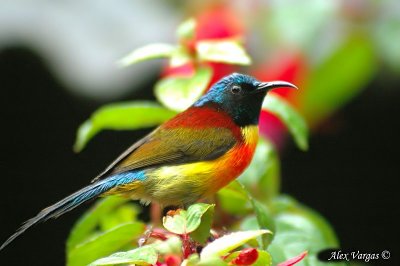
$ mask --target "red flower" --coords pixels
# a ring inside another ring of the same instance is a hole
[[[215,6],[212,6],[202,11],[195,17],[196,23],[195,33],[192,39],[185,39],[181,40],[181,44],[185,46],[188,51],[195,57],[195,47],[197,42],[204,40],[210,40],[242,38],[244,34],[244,28],[239,15],[226,5],[219,5]],[[237,70],[237,66],[222,63],[210,62],[203,63],[211,68],[213,74],[208,87],[223,77],[230,74],[236,70]],[[182,66],[174,67],[166,66],[162,73],[162,77],[171,76],[190,76],[194,74],[195,66],[192,61]]]
[[[279,264],[277,265],[280,266],[291,266],[296,264],[302,260],[308,253],[308,251],[305,251],[303,252],[299,255],[286,261]]]
[[[298,52],[282,51],[283,52],[278,52],[275,56],[263,64],[259,66],[254,70],[252,74],[261,81],[277,80],[281,80],[293,83],[301,88],[301,84],[303,84],[308,72],[308,65],[305,58],[302,54]],[[291,89],[283,88],[274,89],[272,93],[276,93],[285,98],[294,105],[298,105],[296,100],[299,93]]]
[[[195,36],[196,41],[203,40],[214,39],[218,39],[242,37],[244,33],[244,28],[240,20],[240,16],[227,6],[225,5],[217,5],[219,6],[214,6],[200,13],[197,17],[196,22],[197,20],[196,37]]]
[[[179,256],[175,255],[166,255],[165,260],[165,264],[168,266],[177,266],[181,265],[181,258]]]
[[[243,38],[244,34],[244,27],[240,19],[240,15],[236,13],[226,5],[217,5],[219,6],[214,6],[200,13],[196,18],[197,24],[195,38],[196,42],[203,40],[235,38]],[[209,86],[213,84],[224,76],[228,75],[237,70],[237,66],[222,63],[208,62],[207,63],[213,70],[213,75],[211,80]]]
[[[194,63],[190,61],[190,62],[187,63],[183,65],[175,67],[167,66],[164,68],[161,74],[162,77],[178,77],[176,76],[183,77],[188,77],[193,76],[195,72],[195,68]]]
[[[308,66],[303,55],[297,52],[288,52],[286,51],[277,53],[276,55],[265,63],[256,68],[252,73],[255,77],[262,81],[279,80],[287,81],[295,84],[301,88],[308,71]],[[282,147],[287,131],[286,127],[280,120],[280,119],[270,112],[263,110],[260,117],[260,133],[272,141],[278,148]],[[299,93],[294,90],[285,88],[274,89],[272,92],[279,95],[289,101],[292,105],[296,106]]]
[[[251,265],[256,262],[256,261],[258,258],[258,253],[257,249],[253,248],[248,248],[241,250],[241,251],[237,257],[231,261],[231,264],[236,265],[240,265],[244,266],[247,265]]]

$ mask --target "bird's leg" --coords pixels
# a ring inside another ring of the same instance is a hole
[[[154,227],[161,226],[161,223],[162,209],[161,205],[155,202],[152,202],[150,208],[150,214],[151,222]]]

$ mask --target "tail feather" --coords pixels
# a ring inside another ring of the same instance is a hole
[[[100,195],[117,186],[129,183],[137,179],[139,173],[123,173],[114,175],[102,180],[87,186],[39,212],[36,216],[24,222],[22,226],[12,235],[0,246],[0,251],[3,249],[15,239],[22,234],[28,229],[36,224],[49,220],[47,219],[56,218],[73,209],[77,207],[83,203],[92,199]]]

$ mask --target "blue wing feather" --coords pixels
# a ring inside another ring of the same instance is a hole
[[[92,199],[100,195],[117,186],[126,184],[138,180],[144,180],[146,177],[144,171],[129,172],[125,172],[116,174],[85,187],[54,204],[44,209],[34,217],[28,220],[11,236],[1,245],[0,250],[4,248],[16,238],[23,233],[29,228],[36,224],[47,220],[51,218],[56,218],[65,213],[75,208],[83,203]]]

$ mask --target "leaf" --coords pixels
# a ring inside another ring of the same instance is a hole
[[[244,218],[240,223],[240,230],[244,231],[253,230],[259,230],[260,228],[257,219],[258,218],[254,215],[250,215],[245,217]]]
[[[267,13],[264,14],[263,20],[258,27],[264,27],[263,32],[268,43],[274,47],[278,47],[282,44],[289,44],[298,49],[305,50],[310,50],[311,58],[315,53],[316,42],[317,43],[325,38],[327,29],[332,25],[340,12],[340,7],[336,1],[313,1],[309,2],[305,5],[298,1],[291,2],[283,1],[276,1],[268,7]],[[330,36],[335,33],[329,32]]]
[[[268,141],[263,138],[260,138],[257,145],[252,161],[248,168],[240,175],[238,179],[251,193],[255,197],[264,202],[268,202],[277,195],[278,195],[280,187],[280,165],[277,153],[273,145]]]
[[[258,230],[260,230],[261,229],[258,222],[256,215],[248,215],[239,223],[239,227],[241,231]],[[255,239],[250,240],[246,243],[250,246],[253,247],[262,247],[262,236],[259,236]]]
[[[259,254],[257,261],[251,266],[271,266],[272,264],[272,260],[271,255],[267,252],[263,250],[258,250],[258,256]]]
[[[163,224],[166,229],[171,232],[178,234],[187,234],[192,232],[200,226],[202,217],[210,208],[213,209],[215,205],[206,204],[202,203],[198,203],[190,206],[187,211],[181,210],[176,214],[172,216],[167,215],[163,219]],[[204,227],[207,228],[207,226]]]
[[[219,257],[208,257],[200,259],[197,253],[195,253],[189,256],[189,257],[182,262],[181,266],[227,266],[229,265],[225,262]]]
[[[326,222],[324,218],[295,201],[286,196],[277,198],[273,204],[273,208],[278,212],[275,216],[276,232],[272,243],[269,245],[268,250],[274,260],[274,264],[287,260],[296,256],[305,250],[309,250],[309,255],[304,259],[304,263],[308,265],[326,265],[326,263],[321,262],[317,259],[317,255],[320,250],[338,247],[338,242],[334,233],[330,225]]]
[[[274,217],[269,207],[270,206],[265,205],[253,198],[251,200],[253,207],[255,215],[248,216],[240,222],[240,230],[250,230],[267,229],[275,233],[276,226],[275,225]],[[265,234],[257,238],[258,244],[262,249],[266,249],[273,239],[274,234]]]
[[[179,25],[176,32],[179,39],[191,39],[195,37],[196,21],[194,18],[190,18],[186,20]]]
[[[314,125],[343,105],[360,92],[371,79],[377,69],[378,65],[373,46],[369,40],[358,36],[349,39],[323,63],[312,72],[307,85],[300,97],[300,110],[307,119],[310,125]]]
[[[190,77],[168,77],[164,78],[157,82],[155,89],[155,96],[162,104],[170,109],[177,111],[182,111],[186,109],[194,103],[204,92],[207,86],[211,79],[212,73],[211,69],[207,67],[198,67],[194,75]]]
[[[396,33],[400,32],[400,22],[399,18],[396,14],[396,12],[392,12],[392,18],[388,18],[388,16],[385,16],[385,19],[381,19],[374,21],[374,26],[371,28],[372,30],[374,44],[379,52],[379,55],[388,66],[393,67],[390,69],[399,73],[400,69],[400,52],[397,45],[400,41],[400,35]],[[386,14],[389,15],[390,11]]]
[[[199,255],[197,253],[193,253],[195,254],[192,254],[186,259],[182,262],[181,266],[197,266],[200,260]]]
[[[281,195],[274,200],[273,205],[274,209],[279,213],[294,213],[302,215],[315,225],[315,226],[319,231],[324,241],[331,247],[337,247],[339,243],[334,231],[328,221],[322,216],[317,212],[302,204],[298,202],[292,198],[286,195]]]
[[[130,251],[124,252],[119,252],[107,257],[97,260],[90,264],[91,266],[104,265],[129,264],[142,265],[152,265],[156,263],[158,256],[155,249],[150,246],[144,246]]]
[[[196,44],[196,49],[199,60],[204,61],[217,62],[230,64],[247,65],[251,64],[251,60],[249,56],[246,52],[242,45],[236,40],[230,39],[226,39],[224,40],[214,40],[198,41]]]
[[[187,217],[187,212],[184,210],[180,210],[179,213],[172,216],[168,215],[163,217],[163,226],[169,231],[173,233],[181,235],[186,233]]]
[[[274,114],[278,116],[286,126],[293,137],[296,144],[302,150],[308,150],[308,128],[306,123],[302,116],[282,98],[273,94],[269,94],[265,99],[263,103],[263,109],[267,110]]]
[[[264,234],[271,233],[270,231],[266,230],[255,230],[253,231],[247,231],[235,232],[221,237],[215,240],[203,248],[200,255],[200,258],[204,258],[209,257],[226,255],[230,251],[242,245],[248,241],[257,237]]]
[[[138,207],[134,204],[125,204],[121,206],[120,206],[108,214],[101,217],[99,222],[99,226],[101,230],[102,231],[106,231],[111,229],[121,224],[134,221],[136,218],[139,212]]]
[[[215,205],[213,203],[212,205],[208,205],[207,209],[203,210],[200,219],[201,217],[201,222],[197,227],[197,228],[192,231],[191,236],[192,239],[200,243],[204,244],[208,238],[209,237],[212,223],[214,214],[214,209]]]
[[[143,61],[152,59],[170,57],[175,51],[176,47],[172,45],[168,44],[160,43],[156,43],[154,44],[150,44],[136,49],[118,61],[117,64],[122,67],[124,67]]]
[[[128,201],[128,199],[116,196],[111,196],[97,201],[95,205],[90,209],[76,222],[69,235],[67,242],[67,252],[69,253],[73,248],[93,234],[94,230],[97,226],[102,217],[106,216],[114,209],[115,209],[122,204]]]
[[[158,243],[151,244],[152,248],[153,246],[157,252],[157,253],[164,254],[181,254],[182,250],[182,242],[180,238],[178,237],[173,236],[164,241],[156,242]]]
[[[192,60],[191,56],[187,48],[182,45],[178,45],[173,54],[171,55],[169,63],[170,67],[174,68],[182,66],[191,62]]]
[[[207,211],[215,209],[214,208],[215,204],[196,203],[190,206],[187,211],[187,224],[186,233],[190,233],[197,229],[200,225],[202,221],[202,217]]]
[[[109,255],[129,243],[135,239],[143,233],[145,229],[145,225],[140,222],[132,222],[130,223],[123,224],[110,230],[95,236],[82,243],[81,243],[71,250],[70,251],[67,258],[69,266],[73,266],[86,265],[91,262],[101,257]]]
[[[251,200],[255,214],[256,214],[257,221],[259,226],[259,229],[267,229],[273,232],[275,232],[275,224],[272,213],[268,207],[260,202],[253,198]],[[262,249],[266,249],[273,239],[274,235],[272,234],[265,234],[263,235],[262,236],[262,243],[261,247]]]
[[[105,105],[100,108],[92,114],[90,119],[84,122],[78,129],[74,149],[77,153],[85,147],[89,140],[102,130],[108,129],[117,130],[130,130],[155,126],[160,124],[176,115],[176,112],[167,109],[153,102],[139,101],[134,102],[124,102]]]
[[[219,257],[204,257],[206,258],[201,258],[199,262],[195,265],[198,266],[228,266],[230,265],[225,262]]]
[[[221,208],[231,214],[244,214],[248,213],[251,209],[251,205],[250,203],[248,194],[244,187],[237,180],[233,181],[223,188],[217,193],[218,199],[220,203]]]

